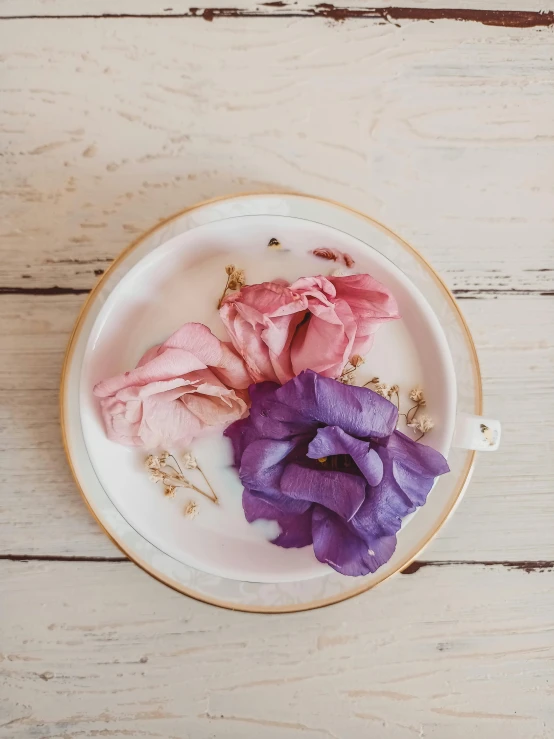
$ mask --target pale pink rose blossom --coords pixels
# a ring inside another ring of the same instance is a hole
[[[242,360],[228,344],[222,342],[204,325],[197,323],[187,323],[173,334],[162,344],[151,348],[143,356],[133,370],[99,382],[94,388],[94,394],[98,397],[108,438],[125,445],[153,447],[178,443],[184,446],[215,427],[222,427],[242,417],[247,409],[247,387],[252,381]]]
[[[255,382],[270,380],[283,384],[305,369],[311,369],[327,377],[339,377],[350,356],[367,354],[372,344],[374,334],[383,322],[400,318],[396,302],[386,287],[367,274],[326,278],[322,276],[301,278],[289,286],[284,280],[243,287],[240,291],[225,298],[219,313],[235,347],[244,359]]]

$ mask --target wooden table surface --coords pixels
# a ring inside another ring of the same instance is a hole
[[[0,335],[0,739],[150,738],[323,739],[467,739],[549,739],[554,733],[554,1],[482,0],[410,0],[400,8],[352,3],[309,5],[309,0],[257,3],[252,0],[221,0],[218,8],[187,6],[177,0],[0,0]],[[130,240],[157,221],[194,202],[221,194],[288,188],[340,200],[383,221],[418,247],[450,284],[471,326],[482,364],[486,414],[504,421],[503,449],[480,458],[471,486],[453,519],[409,570],[357,599],[322,610],[283,616],[261,616],[224,611],[188,599],[154,581],[122,556],[88,514],[69,473],[59,436],[58,389],[63,353],[78,310],[96,278]]]

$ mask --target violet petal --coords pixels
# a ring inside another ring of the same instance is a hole
[[[388,400],[367,388],[345,385],[335,380],[321,376],[310,370],[306,370],[275,391],[275,398],[308,419],[313,419],[323,424],[342,428],[346,433],[359,437],[383,438],[390,435],[395,429],[398,413],[396,406]]]
[[[390,438],[387,446],[378,447],[378,452],[383,462],[384,471],[381,483],[377,486],[369,489],[365,501],[350,523],[367,542],[371,542],[377,537],[395,534],[400,529],[403,518],[425,503],[428,495],[434,484],[437,475],[445,473],[449,469],[446,461],[439,452],[413,441],[397,430]]]
[[[292,514],[297,515],[302,514],[311,508],[313,504],[308,501],[293,498],[287,495],[281,493],[257,490],[250,490],[258,498],[273,506],[281,512],[285,514]],[[244,488],[246,491],[248,488]]]
[[[358,475],[338,471],[310,468],[294,463],[288,463],[281,477],[281,491],[285,494],[297,499],[318,503],[337,513],[346,520],[350,520],[356,513],[365,499],[366,480]]]
[[[312,516],[312,528],[314,552],[318,560],[328,564],[339,573],[350,576],[361,576],[375,571],[391,558],[396,546],[396,535],[389,536],[376,539],[371,547],[355,533],[349,525],[337,515],[320,506],[315,506]]]
[[[336,426],[327,427],[318,429],[316,436],[310,443],[307,456],[314,459],[343,454],[350,455],[363,475],[371,486],[379,485],[383,475],[383,463],[378,453],[370,447],[370,443],[355,438],[347,434],[340,428]]]
[[[239,472],[240,479],[246,487],[256,490],[262,490],[269,493],[281,493],[280,481],[286,466],[285,459],[296,446],[295,440],[289,441],[266,439],[259,439],[249,444],[243,452]]]
[[[285,548],[298,548],[306,546],[312,543],[312,512],[311,507],[301,515],[282,512],[270,503],[258,497],[257,493],[244,489],[242,501],[246,520],[250,523],[257,520],[276,520],[282,532],[271,542]]]
[[[239,468],[241,463],[241,458],[246,447],[253,441],[257,440],[260,436],[258,432],[251,422],[250,418],[245,418],[234,422],[224,430],[224,436],[228,437],[232,443],[234,462],[235,467]]]
[[[397,430],[391,437],[388,444],[386,453],[392,456],[392,474],[400,488],[413,504],[420,506],[424,504],[437,476],[447,473],[449,468],[445,458],[436,450],[426,445],[414,441]]]
[[[393,535],[400,529],[402,518],[414,511],[416,507],[404,494],[394,479],[392,472],[392,461],[386,460],[384,466],[384,472],[382,481],[377,487],[369,488],[365,501],[350,522],[351,526],[366,543],[369,548],[376,539]]]
[[[272,382],[264,382],[249,386],[249,392],[251,400],[250,419],[261,437],[273,439],[288,439],[315,430],[317,422],[305,418],[294,409],[278,401],[275,392],[280,386]]]

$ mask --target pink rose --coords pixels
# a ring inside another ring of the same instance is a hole
[[[346,363],[355,354],[364,355],[371,347],[374,334],[383,322],[399,318],[396,301],[386,287],[366,273],[340,277],[304,277],[289,285],[284,280],[243,287],[240,291],[226,298],[220,310],[220,314],[235,347],[244,359],[255,382],[270,380],[284,383],[308,368],[328,377],[339,377]]]
[[[136,369],[99,382],[94,388],[94,394],[99,398],[107,435],[112,440],[125,445],[153,447],[178,443],[186,446],[196,437],[216,427],[228,424],[242,417],[247,409],[245,390],[252,381],[242,360],[229,345],[216,338],[206,326],[198,323],[187,323],[173,334],[163,344],[150,348],[138,363]]]

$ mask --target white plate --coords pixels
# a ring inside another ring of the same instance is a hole
[[[452,472],[439,481],[424,507],[401,529],[394,558],[375,574],[355,579],[342,577],[316,561],[310,546],[301,550],[285,550],[268,543],[262,530],[245,522],[240,501],[241,486],[232,467],[228,442],[219,435],[195,443],[193,450],[221,501],[220,509],[201,499],[201,513],[192,521],[182,514],[185,497],[167,500],[143,472],[144,453],[107,441],[91,389],[97,380],[133,367],[146,348],[162,340],[185,321],[201,321],[225,339],[215,306],[225,279],[224,266],[231,262],[246,269],[249,284],[281,276],[290,280],[308,274],[328,274],[334,265],[309,254],[314,247],[329,246],[347,251],[356,259],[355,271],[367,271],[387,285],[399,301],[403,320],[382,327],[363,371],[366,377],[377,375],[406,389],[420,382],[429,396],[429,411],[437,423],[427,442],[447,455],[449,450],[456,409],[469,413],[480,412],[480,383],[471,339],[452,298],[432,271],[408,246],[374,221],[337,205],[301,195],[259,195],[230,198],[202,205],[178,215],[142,238],[119,257],[88,299],[69,347],[63,382],[62,404],[67,452],[83,494],[102,525],[130,557],[161,580],[203,600],[249,610],[296,610],[342,599],[371,586],[406,564],[434,533],[462,491],[474,453],[455,449],[448,454]],[[271,237],[278,238],[284,249],[270,250],[266,245]]]

